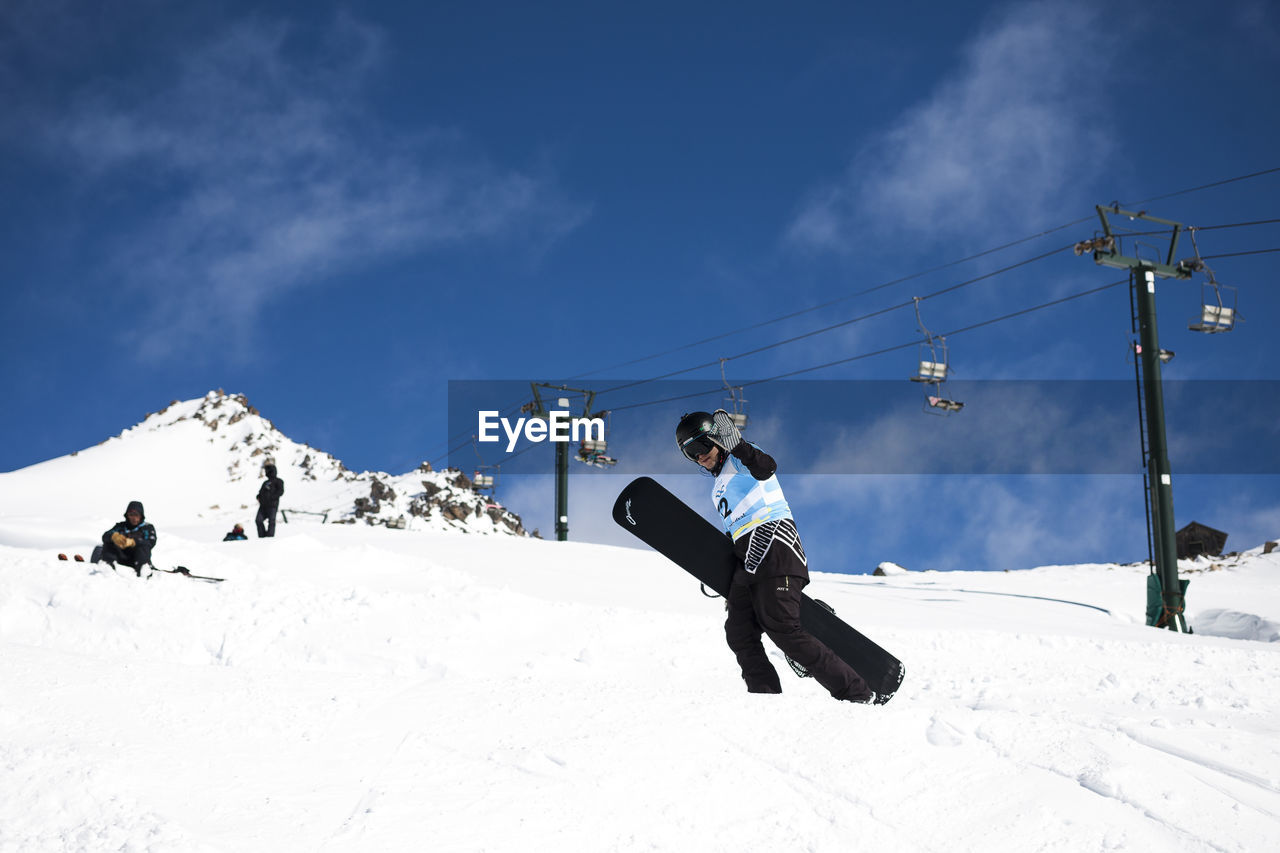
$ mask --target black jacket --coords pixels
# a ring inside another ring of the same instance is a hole
[[[157,536],[154,526],[145,520],[143,505],[138,501],[131,501],[128,505],[126,512],[136,509],[141,516],[138,525],[131,525],[127,519],[118,523],[103,534],[101,541],[105,544],[110,541],[113,534],[119,532],[132,539],[139,544],[148,543],[153,548],[157,541]]]
[[[732,450],[732,455],[741,460],[747,467],[753,478],[759,481],[767,480],[776,473],[777,465],[773,457],[746,441],[742,441]]]
[[[261,507],[270,511],[277,509],[280,499],[284,492],[284,485],[283,480],[276,476],[276,469],[272,466],[268,466],[264,469],[268,477],[261,487],[257,496],[257,500]]]

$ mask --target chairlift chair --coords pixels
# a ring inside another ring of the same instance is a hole
[[[1200,317],[1192,321],[1188,326],[1189,330],[1211,334],[1230,331],[1234,328],[1236,320],[1236,288],[1218,283],[1212,279],[1202,285],[1202,307]],[[1229,305],[1224,302],[1222,290],[1229,290]],[[1208,294],[1211,289],[1212,295]]]
[[[910,377],[911,381],[927,383],[940,383],[946,380],[948,372],[948,366],[945,361],[936,361],[922,358],[919,363],[919,369],[917,374]]]
[[[964,403],[944,397],[943,386],[950,373],[948,350],[944,336],[932,335],[924,324],[919,310],[920,297],[914,297],[915,308],[919,330],[925,336],[925,341],[920,346],[919,366],[916,374],[910,377],[911,381],[933,387],[931,392],[927,386],[925,390],[925,413],[943,415],[962,410]]]
[[[576,457],[584,463],[596,467],[608,467],[616,464],[617,460],[606,454],[607,442],[603,440],[584,439],[581,443]]]
[[[608,467],[616,464],[617,460],[607,455],[607,439],[611,419],[609,411],[603,411],[596,416],[603,418],[605,422],[605,437],[600,439],[585,438],[581,440],[577,454],[577,460],[594,467]]]
[[[917,374],[910,377],[912,381],[931,384],[940,384],[946,380],[949,372],[948,361],[948,352],[945,337],[932,334],[923,323],[919,305],[921,297],[913,297],[918,328],[926,340],[920,345],[919,368]]]
[[[1207,281],[1202,284],[1202,306],[1200,317],[1189,324],[1188,328],[1193,331],[1208,333],[1217,333],[1233,330],[1236,319],[1236,292],[1234,287],[1223,285],[1216,281],[1213,271],[1200,255],[1196,239],[1196,228],[1189,229],[1195,257],[1182,263],[1189,271],[1206,273]],[[1222,293],[1224,289],[1229,291],[1229,306],[1224,301]],[[1212,298],[1207,294],[1212,289]]]
[[[475,492],[488,491],[491,495],[496,495],[496,475],[489,472],[497,472],[501,466],[495,465],[485,465],[475,436],[473,436],[473,447],[481,464],[474,472],[472,480],[472,486]]]
[[[929,406],[936,409],[942,410],[943,413],[958,412],[964,407],[964,403],[936,396],[930,395],[926,398]]]

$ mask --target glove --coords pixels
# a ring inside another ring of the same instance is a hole
[[[731,453],[742,440],[740,432],[733,423],[732,418],[725,409],[717,409],[712,415],[714,439],[723,447],[725,451]]]
[[[134,540],[117,531],[111,535],[111,539],[116,546],[122,549],[133,548],[136,544]]]

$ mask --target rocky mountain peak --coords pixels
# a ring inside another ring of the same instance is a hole
[[[258,487],[266,464],[274,464],[287,487],[280,506],[289,523],[364,524],[390,528],[526,535],[520,518],[480,490],[459,470],[434,471],[427,462],[399,476],[381,471],[354,472],[331,454],[287,437],[244,396],[218,389],[192,400],[175,401],[96,447],[43,465],[74,466],[76,480],[122,489],[175,516],[197,521],[219,520],[251,526]],[[37,467],[29,469],[33,488],[40,492]]]

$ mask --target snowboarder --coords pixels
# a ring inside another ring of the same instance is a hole
[[[260,488],[257,498],[259,506],[255,521],[259,538],[274,537],[279,501],[284,492],[284,483],[277,475],[277,469],[273,463],[266,463],[263,468],[266,479]]]
[[[236,523],[231,531],[225,535],[223,541],[232,541],[247,540],[247,537],[241,524]]]
[[[775,473],[776,461],[753,444],[744,440],[723,408],[714,413],[696,412],[684,415],[676,427],[677,444],[682,454],[715,477],[711,498],[728,536],[732,539],[737,564],[726,600],[726,639],[738,662],[749,693],[781,693],[780,680],[761,643],[761,633],[767,634],[776,646],[811,674],[835,699],[863,703],[873,702],[877,697],[860,675],[802,627],[800,617],[801,590],[809,581],[807,561],[791,512]]]
[[[105,561],[115,570],[117,563],[134,569],[137,577],[150,578],[155,570],[150,561],[152,550],[158,540],[154,526],[146,521],[143,504],[135,499],[127,505],[124,520],[103,534],[101,549],[95,553],[92,562]]]

